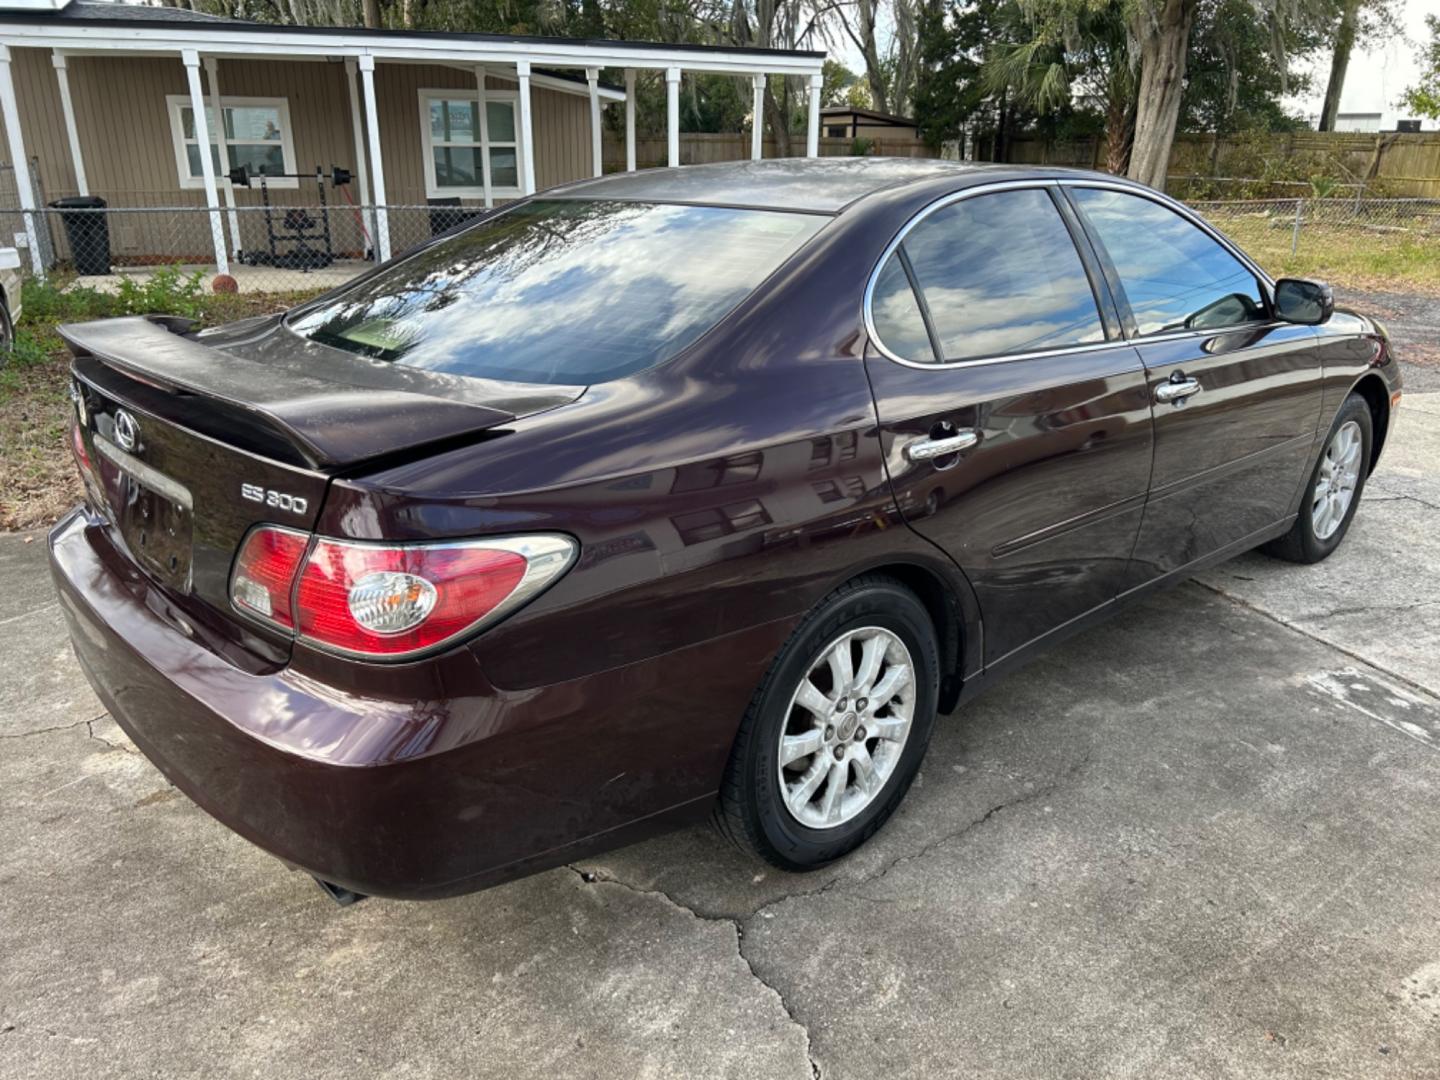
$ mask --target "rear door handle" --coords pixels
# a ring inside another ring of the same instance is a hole
[[[1200,392],[1202,387],[1198,380],[1191,378],[1183,378],[1179,380],[1163,382],[1156,387],[1155,394],[1156,400],[1162,403],[1178,403]]]
[[[927,461],[964,451],[977,445],[980,440],[980,433],[972,428],[941,438],[924,438],[913,441],[907,444],[904,451],[906,458],[912,462]]]

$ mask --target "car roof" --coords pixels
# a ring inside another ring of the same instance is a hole
[[[870,157],[831,157],[827,158],[788,158],[653,169],[586,180],[545,193],[542,197],[704,204],[833,214],[873,193],[903,185],[951,178],[957,188],[996,180],[1098,175],[1074,170],[929,159]]]

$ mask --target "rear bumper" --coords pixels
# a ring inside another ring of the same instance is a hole
[[[142,751],[176,786],[218,820],[288,863],[360,893],[418,900],[467,892],[643,837],[707,812],[745,702],[788,627],[775,624],[706,644],[704,673],[676,687],[674,673],[700,670],[689,649],[562,684],[510,694],[488,685],[468,650],[458,649],[436,680],[446,691],[432,700],[356,695],[287,668],[249,672],[205,645],[155,588],[111,548],[104,526],[77,509],[49,535],[52,571],[77,656],[105,706]]]

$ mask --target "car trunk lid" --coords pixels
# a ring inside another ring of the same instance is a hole
[[[216,347],[190,334],[184,321],[125,318],[59,328],[74,354],[75,396],[96,485],[91,493],[123,553],[174,595],[230,623],[242,623],[229,602],[229,576],[235,554],[249,529],[266,522],[309,532],[318,517],[330,479],[491,433],[526,412],[574,399],[579,388],[543,388],[549,393],[525,396],[466,380],[404,368],[304,344],[275,323],[238,342],[218,335]],[[284,334],[290,341],[264,342]]]

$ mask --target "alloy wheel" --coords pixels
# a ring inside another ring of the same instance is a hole
[[[1341,526],[1353,500],[1358,483],[1363,452],[1363,438],[1359,424],[1352,420],[1345,423],[1336,431],[1326,448],[1320,461],[1311,501],[1311,517],[1314,534],[1319,541],[1328,540]]]
[[[834,828],[854,818],[875,800],[898,765],[911,729],[916,699],[913,658],[903,641],[892,631],[873,626],[843,632],[820,651],[793,694],[780,740],[778,767],[783,801],[792,818],[812,829]]]

